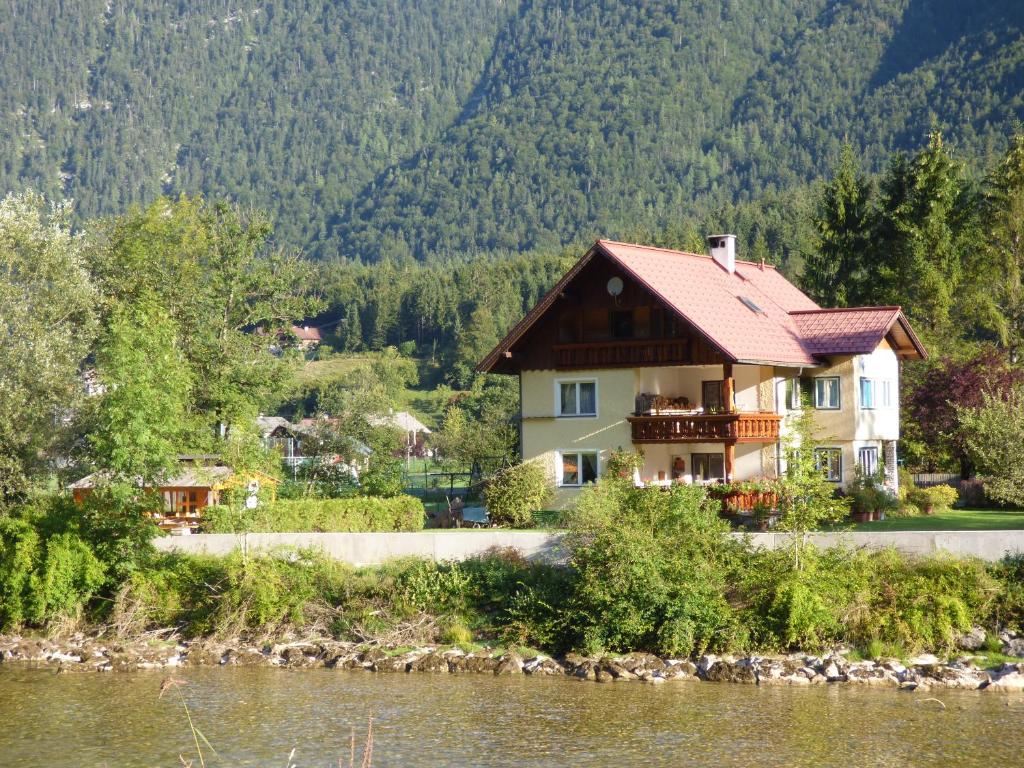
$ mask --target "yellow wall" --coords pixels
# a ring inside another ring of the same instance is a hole
[[[868,355],[834,357],[829,366],[804,371],[803,375],[813,378],[824,376],[838,376],[840,380],[840,410],[813,409],[816,427],[815,438],[825,447],[841,448],[842,453],[842,484],[846,485],[855,480],[858,452],[861,447],[875,446],[878,450],[880,464],[884,453],[882,442],[899,439],[899,409],[898,405],[899,375],[899,359],[884,340],[875,351]],[[863,409],[860,404],[860,381],[862,377],[891,380],[892,405],[886,409],[879,403],[875,409]],[[797,375],[797,370],[775,369],[780,379],[779,390],[785,378]],[[789,430],[785,419],[782,428],[783,435]]]
[[[620,448],[629,451],[632,447],[630,426],[626,418],[633,412],[635,403],[634,374],[633,369],[613,369],[597,371],[575,371],[570,374],[552,371],[526,371],[521,374],[523,427],[522,444],[523,459],[541,462],[553,484],[558,470],[559,450],[593,450],[599,453],[598,473],[602,472],[611,452]],[[597,382],[597,417],[556,417],[556,381],[593,380]],[[574,488],[557,488],[555,505],[560,508],[570,502],[579,490]]]

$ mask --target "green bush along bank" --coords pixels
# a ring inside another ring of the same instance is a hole
[[[360,642],[372,640],[397,644],[482,642],[531,647],[558,654],[576,650],[590,654],[638,650],[679,657],[709,652],[817,650],[844,643],[867,655],[904,655],[926,650],[951,654],[960,634],[974,626],[1020,630],[1024,616],[1024,557],[994,564],[944,557],[910,558],[893,551],[806,550],[797,569],[788,551],[754,552],[726,536],[715,507],[700,488],[637,489],[622,481],[605,480],[583,494],[577,509],[567,515],[569,564],[562,566],[527,561],[514,551],[495,551],[457,564],[408,559],[360,570],[310,552],[291,550],[248,557],[239,551],[227,557],[161,555],[136,541],[125,561],[125,549],[108,546],[112,537],[85,512],[62,502],[40,503],[3,518],[0,548],[1,629],[62,630],[72,622],[110,625],[126,635],[173,626],[185,637],[213,635],[271,637],[290,630]],[[136,529],[122,521],[122,529],[132,536]]]
[[[388,498],[363,496],[337,499],[320,499],[312,498],[281,500],[264,504],[252,510],[239,507],[213,506],[204,509],[203,531],[208,533],[281,532],[341,532],[416,531],[424,528],[425,510],[420,500],[407,494]]]

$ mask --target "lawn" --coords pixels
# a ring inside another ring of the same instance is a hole
[[[851,530],[858,531],[926,531],[947,530],[951,531],[972,530],[1024,530],[1024,511],[980,510],[970,510],[952,509],[929,516],[919,516],[904,518],[893,518],[880,521],[854,524]]]

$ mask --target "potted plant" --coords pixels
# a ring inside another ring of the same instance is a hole
[[[777,515],[776,511],[771,505],[758,501],[751,510],[752,518],[755,529],[761,531],[766,531],[770,529],[775,521],[774,519]]]

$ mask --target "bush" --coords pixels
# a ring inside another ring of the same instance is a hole
[[[928,514],[938,511],[948,510],[959,497],[958,491],[950,486],[946,485],[937,485],[929,488],[912,488],[907,495],[907,501],[919,509],[924,513]]]
[[[241,507],[211,506],[203,509],[202,531],[212,533],[274,532],[366,532],[417,531],[423,528],[425,512],[422,502],[417,498],[403,495],[389,498],[361,497],[345,499],[309,499],[281,500],[261,505],[252,511]]]
[[[687,655],[732,646],[737,639],[734,615],[725,597],[729,590],[729,563],[740,546],[723,535],[729,526],[718,516],[718,507],[699,486],[675,486],[670,489],[634,488],[630,479],[609,478],[581,494],[575,511],[569,517],[568,549],[575,574],[571,597],[562,608],[573,646],[588,652],[641,650],[677,655]]]
[[[533,514],[544,507],[551,498],[551,487],[543,469],[537,462],[526,462],[501,470],[489,479],[484,489],[484,498],[491,520],[497,524],[518,528],[527,528],[533,525]]]

